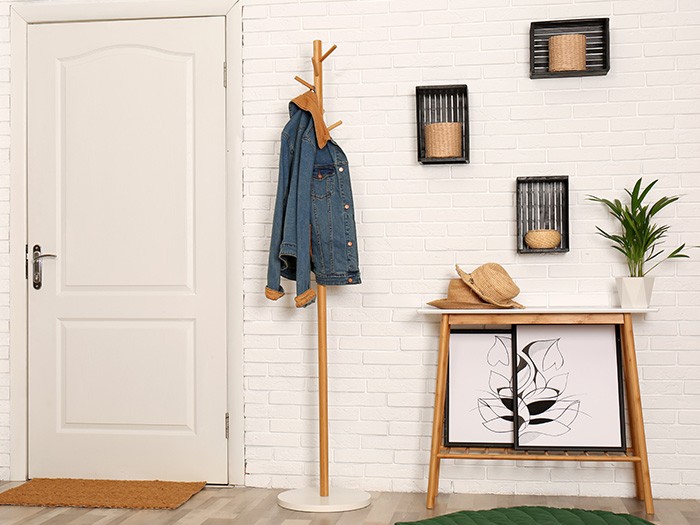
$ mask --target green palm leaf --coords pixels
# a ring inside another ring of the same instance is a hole
[[[596,226],[597,233],[612,242],[612,247],[623,254],[627,260],[630,276],[637,277],[643,276],[667,259],[689,257],[684,251],[687,245],[683,244],[664,257],[658,259],[665,251],[658,248],[667,234],[670,226],[653,224],[651,219],[662,210],[679,199],[679,196],[665,196],[651,204],[644,204],[644,200],[659,180],[655,180],[645,187],[640,177],[636,182],[632,190],[624,189],[629,199],[629,204],[624,204],[618,199],[611,200],[591,195],[587,195],[588,200],[601,203],[606,206],[611,215],[619,222],[622,230],[621,234],[611,234]],[[645,271],[645,263],[655,260],[655,264]]]

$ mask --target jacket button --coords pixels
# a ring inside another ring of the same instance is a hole
[[[350,240],[347,244],[348,246],[352,246],[353,244]]]
[[[348,283],[352,283],[353,281],[353,279],[352,278],[348,278]]]
[[[339,172],[343,172],[344,170],[343,166],[342,168],[341,166],[339,169]]]
[[[349,204],[345,204],[344,207],[344,209],[348,210],[350,207],[350,205]]]

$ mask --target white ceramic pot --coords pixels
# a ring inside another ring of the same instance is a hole
[[[654,281],[654,277],[620,277],[616,279],[618,291],[622,308],[649,308]]]

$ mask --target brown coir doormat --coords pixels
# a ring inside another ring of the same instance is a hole
[[[42,506],[47,507],[80,507],[103,508],[157,509],[175,509],[184,503],[205,486],[205,482],[130,481],[71,479],[53,479],[35,478],[19,486],[0,493],[0,505]]]

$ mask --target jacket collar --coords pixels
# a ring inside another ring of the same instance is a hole
[[[319,149],[323,149],[330,139],[330,133],[324,121],[322,113],[318,105],[318,101],[316,95],[311,91],[307,91],[307,92],[293,99],[290,104],[290,114],[292,111],[291,103],[301,109],[310,112],[313,118],[316,137]]]

